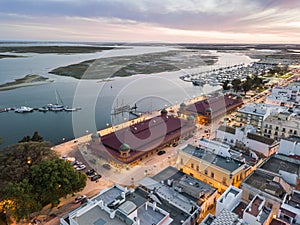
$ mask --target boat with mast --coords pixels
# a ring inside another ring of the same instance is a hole
[[[55,91],[56,103],[54,104],[51,103],[46,105],[46,108],[51,111],[62,111],[66,108],[65,107],[62,100],[57,91],[56,89]]]

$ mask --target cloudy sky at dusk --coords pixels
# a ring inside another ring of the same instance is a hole
[[[37,40],[70,41],[100,41],[161,42],[187,42],[210,43],[299,43],[300,37],[300,0],[295,0],[0,0],[0,40]]]

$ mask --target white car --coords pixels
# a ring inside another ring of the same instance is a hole
[[[74,168],[77,170],[82,170],[86,168],[87,167],[83,164],[79,165],[78,165]]]

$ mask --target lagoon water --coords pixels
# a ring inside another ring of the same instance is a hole
[[[94,58],[130,55],[166,51],[175,48],[167,47],[135,46],[126,46],[126,48],[112,50],[89,54],[76,54],[66,55],[52,54],[18,53],[17,55],[28,56],[23,58],[6,58],[0,59],[0,84],[5,83],[29,74],[39,74],[50,78],[54,82],[44,85],[32,86],[0,92],[0,108],[27,106],[34,107],[40,107],[50,103],[56,103],[56,91],[64,104],[70,107],[81,107],[82,110],[75,112],[38,112],[19,114],[12,111],[0,114],[0,136],[3,142],[2,147],[18,142],[23,136],[32,135],[34,131],[38,131],[44,138],[56,144],[106,127],[132,118],[128,113],[117,116],[111,116],[112,108],[124,105],[137,105],[138,111],[145,112],[156,110],[185,101],[195,96],[209,93],[220,88],[219,86],[211,86],[197,87],[187,82],[181,81],[178,77],[193,70],[183,70],[175,72],[166,72],[157,74],[145,75],[141,74],[128,77],[113,78],[107,81],[95,80],[79,80],[69,77],[58,76],[48,73],[52,69]],[[204,66],[195,70],[199,72],[219,67],[251,62],[250,58],[244,54],[232,53],[218,53],[212,50],[210,54],[219,55],[219,61],[213,66]]]

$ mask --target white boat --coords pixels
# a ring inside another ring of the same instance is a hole
[[[79,109],[75,108],[71,108],[65,107],[64,110],[68,112],[77,111]]]
[[[43,112],[47,112],[49,109],[46,107],[41,107],[37,109],[39,110],[37,111]]]
[[[17,113],[21,113],[32,112],[33,110],[33,108],[25,106],[21,106],[20,108],[16,108],[14,111]]]
[[[54,104],[47,104],[46,107],[51,111],[63,111],[65,107],[63,104],[62,100],[59,95],[56,89],[55,91],[56,103]]]

